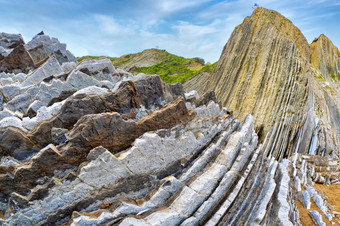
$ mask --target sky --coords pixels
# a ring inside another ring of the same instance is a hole
[[[340,0],[259,0],[255,1],[247,0],[0,0],[0,32],[19,33],[23,35],[25,42],[29,41],[42,30],[49,36],[58,38],[61,42],[66,43],[70,51],[76,56],[92,55],[97,56],[109,56],[116,57],[126,54],[139,52],[145,49],[154,48],[164,49],[171,53],[186,57],[200,57],[211,63],[216,62],[219,58],[223,48],[234,28],[243,21],[245,17],[251,15],[255,2],[261,7],[277,11],[292,21],[302,32],[310,43],[323,32],[339,49],[340,45]]]

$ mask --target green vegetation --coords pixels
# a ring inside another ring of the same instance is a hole
[[[323,82],[326,81],[322,74],[317,75],[319,76],[315,76],[315,78]]]
[[[338,81],[339,80],[337,75],[334,73],[333,74],[332,72],[331,77],[334,81]]]
[[[138,73],[152,74],[156,74],[160,76],[164,82],[173,84],[178,82],[183,83],[191,78],[197,74],[204,71],[211,72],[213,69],[216,63],[204,66],[197,69],[191,69],[188,67],[192,60],[193,59],[187,59],[173,55],[169,57],[169,59],[159,64],[154,65],[149,67],[142,67],[134,69]]]
[[[77,57],[77,61],[80,62],[84,60],[93,59],[97,59],[103,57],[101,56],[83,56],[81,57]]]
[[[324,115],[323,111],[323,109],[322,111],[319,105],[317,108],[317,110],[316,115],[319,116],[323,117],[323,113]]]
[[[326,85],[325,88],[329,90],[332,96],[333,94],[334,96],[334,90],[328,85]]]
[[[144,73],[148,75],[153,74],[159,75],[164,82],[173,84],[178,82],[183,83],[185,82],[197,74],[203,72],[212,72],[216,64],[205,64],[204,59],[196,57],[197,58],[186,58],[174,55],[169,53],[164,50],[153,50],[155,55],[156,53],[159,60],[160,58],[160,63],[147,67],[136,67],[131,71],[135,74]],[[110,57],[109,58],[115,66],[121,66],[133,59],[137,54],[129,54],[118,58],[114,58]],[[101,57],[86,56],[82,57],[77,57],[78,63],[86,59],[95,59]]]

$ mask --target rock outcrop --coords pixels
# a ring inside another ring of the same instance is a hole
[[[234,31],[213,74],[196,77],[189,84],[197,87],[198,91],[185,92],[181,84],[165,84],[158,75],[133,74],[114,67],[108,58],[91,59],[76,64],[66,50],[65,46],[41,33],[25,46],[18,35],[0,35],[4,48],[15,48],[0,62],[7,62],[12,53],[17,55],[17,65],[11,72],[3,71],[0,75],[0,225],[211,225],[320,225],[337,223],[338,205],[327,198],[326,185],[336,185],[340,179],[340,159],[329,157],[338,155],[339,108],[337,82],[321,70],[337,64],[335,58],[328,62],[326,50],[316,50],[324,54],[324,61],[320,60],[318,66],[311,67],[312,52],[299,30],[277,13],[263,9],[258,9]],[[34,69],[26,70],[26,57],[30,57]],[[207,86],[215,83],[221,88],[204,92]],[[235,111],[221,106],[230,102]],[[257,118],[242,111],[251,109]],[[319,88],[327,83],[332,90]],[[220,79],[227,84],[217,82],[217,75],[221,75]],[[279,28],[286,28],[289,32],[283,34]],[[331,70],[335,73],[338,68],[332,66]],[[323,76],[311,76],[320,72]],[[233,114],[243,118],[239,121]],[[263,73],[263,77],[258,78],[258,73]],[[269,35],[274,39],[265,39]]]
[[[220,58],[211,76],[195,84],[200,94],[211,89],[215,91],[217,99],[221,100],[223,106],[233,109],[235,116],[241,118],[250,113],[254,116],[256,130],[267,151],[278,159],[290,156],[293,152],[316,154],[327,156],[340,156],[339,112],[340,113],[339,85],[337,81],[339,73],[339,51],[323,34],[315,41],[310,46],[301,32],[292,23],[277,12],[261,8],[257,8],[250,17],[245,18],[242,24],[236,27],[224,48]],[[191,88],[193,82],[189,81],[185,86]],[[330,77],[332,72],[334,78]]]
[[[71,52],[66,49],[66,44],[64,44],[60,43],[58,39],[52,37],[52,38],[46,35],[42,32],[37,35],[29,42],[26,45],[27,50],[29,51],[35,63],[38,63],[44,60],[50,56],[55,56],[59,63],[59,64],[63,64],[65,62],[77,62],[76,58],[75,57]]]
[[[312,43],[310,44],[311,58],[311,63],[315,68],[319,69],[323,76],[324,77],[338,81],[340,80],[340,52],[336,46],[334,46],[332,42],[326,36],[322,34],[318,38],[314,39]]]
[[[51,38],[42,32],[35,36],[31,41],[26,44],[20,34],[9,34],[1,32],[0,35],[0,72],[13,73],[17,74],[22,72],[27,74],[29,72],[37,68],[42,64],[48,60],[48,58],[54,56],[58,60],[59,64],[63,64],[65,62],[72,62],[76,63],[77,61],[73,54],[66,49],[66,44],[62,44],[55,38]]]

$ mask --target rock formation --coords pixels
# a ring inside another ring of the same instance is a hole
[[[65,62],[77,62],[76,58],[75,57],[71,52],[66,49],[66,44],[64,44],[60,43],[58,39],[52,37],[52,38],[46,35],[42,32],[37,35],[29,42],[26,45],[27,50],[29,51],[35,63],[38,63],[50,56],[55,56],[59,63],[62,64]]]
[[[2,32],[0,34],[0,72],[13,73],[17,74],[22,72],[27,73],[37,68],[49,58],[49,57],[54,56],[58,61],[61,64],[65,62],[77,62],[77,61],[73,54],[66,50],[66,44],[62,44],[55,38],[51,38],[42,32],[37,35],[29,42],[25,46],[25,42],[20,34],[10,34]]]
[[[114,67],[108,58],[91,59],[76,64],[64,48],[41,33],[31,43],[42,41],[41,45],[23,45],[17,35],[5,35],[3,48],[21,48],[26,51],[17,51],[18,60],[30,56],[35,69],[23,70],[26,60],[9,71],[0,72],[0,221],[1,225],[291,225],[336,224],[338,206],[332,206],[326,196],[316,184],[335,185],[340,179],[340,159],[315,155],[319,153],[336,155],[338,150],[327,152],[327,146],[337,148],[336,137],[329,143],[329,131],[338,129],[338,99],[329,90],[314,90],[333,76],[305,77],[326,68],[335,73],[338,65],[335,57],[330,61],[322,44],[316,52],[323,54],[325,61],[320,60],[318,66],[311,67],[309,46],[299,31],[275,12],[257,8],[252,16],[237,28],[226,48],[235,48],[245,54],[228,53],[224,51],[213,75],[221,73],[242,72],[235,81],[224,77],[238,89],[245,89],[243,93],[239,90],[230,92],[230,97],[217,98],[214,91],[209,90],[200,95],[195,91],[185,92],[181,84],[166,84],[156,75],[139,74],[135,76]],[[262,110],[254,111],[258,119],[247,113],[241,121],[233,117],[234,111],[221,106],[228,101],[233,102],[233,98],[239,98],[235,105],[239,118],[243,113],[239,110],[250,108],[244,103],[255,104]],[[326,104],[330,110],[322,115],[316,115],[314,109],[317,104]],[[280,24],[291,32],[282,38],[275,26]],[[276,113],[276,121],[258,128],[259,122],[267,123],[265,116],[272,116]],[[270,33],[274,40],[260,39],[252,40],[254,33],[264,37]],[[266,73],[260,82],[255,75],[247,70]],[[233,61],[237,68],[222,68],[227,61]],[[271,58],[270,62],[258,61],[264,65],[252,65],[254,60]],[[262,93],[252,99],[247,90]],[[271,57],[277,51],[288,55]],[[324,128],[326,122],[333,122],[332,127]],[[269,89],[277,96],[268,98]],[[267,22],[266,17],[274,18],[275,23]],[[231,84],[217,84],[225,89]],[[215,81],[204,80],[204,84],[208,85]],[[245,75],[250,81],[240,81]],[[266,86],[269,81],[276,89]],[[252,23],[259,23],[264,31]],[[319,98],[320,102],[312,102],[313,98]],[[243,66],[237,65],[238,60],[243,62]],[[295,39],[289,40],[290,35],[295,35]],[[13,73],[17,68],[21,73]],[[337,85],[329,83],[330,88]],[[275,112],[266,112],[269,108]],[[194,81],[200,82],[197,76]],[[287,111],[299,110],[295,113]]]
[[[249,113],[255,117],[255,126],[256,130],[269,153],[279,159],[289,156],[295,152],[328,156],[340,156],[340,139],[339,126],[340,106],[338,77],[339,73],[339,51],[328,38],[322,35],[310,45],[298,28],[277,12],[261,8],[257,8],[250,17],[245,18],[242,24],[236,27],[224,48],[220,58],[211,76],[208,76],[197,82],[188,81],[185,85],[186,91],[196,87],[200,94],[208,90],[213,89],[223,106],[233,109],[235,116],[242,118]]]
[[[311,63],[315,68],[319,69],[323,76],[324,77],[338,81],[340,78],[340,52],[326,36],[322,34],[310,44],[311,58]]]

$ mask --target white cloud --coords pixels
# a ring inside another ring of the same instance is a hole
[[[113,17],[105,15],[94,14],[93,16],[99,27],[100,31],[104,33],[105,34],[112,36],[118,36],[133,35],[134,33],[131,24],[121,24],[117,23],[115,19]]]
[[[207,2],[209,2],[212,0],[184,0],[186,1],[180,0],[157,0],[159,1],[154,1],[154,5],[155,4],[157,9],[158,9],[163,13],[172,13],[180,11],[184,9],[195,7]]]

